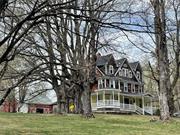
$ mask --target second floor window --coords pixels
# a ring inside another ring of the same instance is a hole
[[[132,78],[132,71],[129,71],[129,78]]]
[[[122,68],[119,72],[119,76],[125,76],[125,68]]]
[[[136,85],[132,84],[132,93],[135,93],[135,86]]]
[[[123,92],[124,87],[124,83],[122,82],[120,82],[120,88]]]
[[[127,83],[124,83],[124,92],[128,92],[128,87]]]
[[[99,89],[105,88],[105,80],[103,79],[102,79],[98,80],[99,87],[98,85]]]
[[[114,69],[112,65],[109,65],[109,74],[114,74]]]
[[[122,68],[119,73],[119,75],[124,77],[128,77],[128,73],[129,75],[128,70],[129,69],[123,68]]]
[[[128,83],[128,92],[131,92],[131,85],[132,84]]]
[[[140,79],[140,73],[141,72],[137,71],[137,78]]]
[[[125,69],[125,77],[128,77],[128,69]]]
[[[113,86],[114,81],[112,80],[110,80],[110,85],[109,86],[110,88],[114,88],[114,84]]]

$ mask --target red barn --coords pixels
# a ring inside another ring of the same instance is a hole
[[[31,113],[52,113],[53,111],[53,104],[51,100],[45,95],[37,95],[39,96],[35,97],[29,101],[28,101],[27,105],[28,103],[28,112]]]
[[[0,107],[0,111],[3,112],[16,112],[17,108],[17,101],[15,100],[11,101],[5,100],[4,102]]]

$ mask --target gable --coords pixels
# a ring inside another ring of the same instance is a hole
[[[115,76],[117,76],[130,79],[133,81],[139,82],[139,80],[137,78],[135,73],[130,65],[127,60],[126,58],[124,61],[118,69],[116,73],[115,72]]]
[[[96,65],[98,69],[101,73],[101,75],[106,75],[104,74],[109,75],[114,75],[115,71],[116,73],[117,68],[115,60],[112,54],[108,54],[110,55],[101,56],[97,59],[96,64]],[[110,72],[110,70],[110,66],[113,70],[113,74],[110,74],[109,70]]]
[[[96,77],[99,77],[104,76],[103,70],[102,72],[101,69],[100,70],[97,66],[96,68]]]

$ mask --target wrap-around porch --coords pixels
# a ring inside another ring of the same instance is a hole
[[[112,111],[117,111],[122,112],[120,111],[133,112],[139,114],[153,114],[152,103],[152,97],[150,94],[146,94],[138,93],[140,94],[132,93],[123,93],[118,90],[113,90],[109,89],[111,90],[103,90],[95,91],[95,92],[91,94],[91,100],[92,110],[95,111],[101,110]]]

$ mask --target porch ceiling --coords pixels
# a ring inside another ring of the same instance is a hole
[[[123,93],[118,90],[114,90],[115,93],[120,93],[120,95],[132,97],[152,97],[150,98],[154,97],[150,94],[148,93]],[[110,93],[111,95],[113,90],[100,90],[102,91],[95,91],[97,92],[90,94],[92,95],[96,95],[97,93],[98,92],[98,94],[103,94],[103,91],[105,91],[105,93]]]

